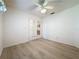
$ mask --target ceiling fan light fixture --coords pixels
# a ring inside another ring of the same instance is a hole
[[[41,10],[41,13],[44,14],[47,12],[47,8],[46,10],[45,8]]]

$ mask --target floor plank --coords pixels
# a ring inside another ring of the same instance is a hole
[[[10,47],[4,49],[2,55],[0,59],[79,59],[79,49],[75,47],[68,45],[60,43],[53,41],[41,39],[36,39],[38,40],[35,40],[22,44]]]

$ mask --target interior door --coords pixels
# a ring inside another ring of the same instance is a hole
[[[40,27],[39,22],[40,24],[39,19],[35,19],[35,17],[33,20],[33,18],[29,20],[29,27],[28,25],[29,29],[28,28],[29,32],[29,39],[31,40],[38,39],[36,38],[40,37]]]

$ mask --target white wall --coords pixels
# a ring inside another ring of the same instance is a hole
[[[34,29],[31,28],[33,24],[33,22],[32,24],[33,20],[37,20],[38,18],[34,16],[27,13],[28,12],[23,12],[15,9],[14,11],[14,9],[10,9],[6,12],[8,13],[5,13],[4,18],[4,22],[3,20],[4,24],[4,47],[7,47],[12,46],[18,44],[27,42],[27,41],[31,40],[32,36],[33,35],[35,34],[31,31]]]
[[[0,55],[1,57],[2,49],[3,49],[2,44],[2,38],[3,40],[2,35],[3,35],[2,32],[2,14],[0,14]]]
[[[42,25],[43,27],[41,28],[43,28],[42,32],[43,30],[43,34],[44,38],[52,40],[63,43],[73,45],[77,47],[79,47],[79,5],[74,7],[59,13],[60,14],[52,15],[50,16],[45,18],[43,21]]]

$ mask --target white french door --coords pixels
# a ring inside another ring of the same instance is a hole
[[[38,28],[40,30],[38,27],[39,21],[39,19],[29,19],[28,22],[29,23],[28,27],[29,33],[28,32],[29,35],[29,39],[31,40],[36,39],[41,36],[40,35],[39,36],[37,32]]]

